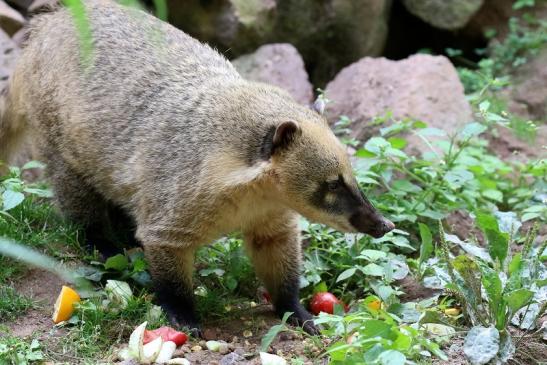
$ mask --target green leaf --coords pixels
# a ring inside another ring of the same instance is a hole
[[[469,289],[466,293],[469,297],[467,299],[473,306],[474,308],[478,307],[481,301],[481,271],[479,267],[475,261],[471,257],[464,255],[458,255],[452,262],[454,268],[460,275],[463,278],[466,288]]]
[[[473,122],[474,123],[469,123],[465,125],[463,129],[460,133],[460,135],[463,139],[467,139],[478,135],[486,131],[487,127],[484,125],[479,123]]]
[[[534,294],[531,290],[523,288],[516,290],[504,295],[504,299],[511,310],[513,314],[514,313],[529,303],[532,298],[533,298]]]
[[[107,259],[104,265],[105,269],[110,270],[110,269],[118,271],[122,271],[125,270],[128,266],[128,259],[122,254],[118,254],[116,255],[111,257]]]
[[[14,208],[23,202],[25,197],[23,193],[14,191],[12,190],[7,190],[2,193],[3,206],[2,210],[7,211]]]
[[[519,272],[521,268],[522,264],[522,254],[523,253],[519,252],[514,255],[509,264],[508,268],[509,276],[511,276],[514,274]]]
[[[35,161],[30,161],[26,163],[25,163],[21,169],[22,170],[38,168],[41,169],[45,168],[45,164],[41,163],[43,162]]]
[[[420,192],[422,189],[418,186],[414,184],[407,180],[397,180],[392,183],[392,188],[394,189],[403,191],[408,192]]]
[[[469,331],[465,339],[464,346],[464,354],[472,365],[481,365],[486,364],[496,356],[499,350],[500,338],[499,331],[493,327],[484,328],[486,327],[476,326]]]
[[[364,149],[360,149],[355,152],[354,156],[364,158],[371,158],[376,156],[375,154],[371,152]]]
[[[373,262],[377,261],[381,259],[385,259],[387,257],[387,253],[383,251],[377,250],[366,249],[362,250],[359,257],[357,258],[363,258],[369,261]]]
[[[501,191],[493,189],[489,189],[482,191],[482,195],[487,198],[493,200],[497,202],[503,202],[503,194]]]
[[[378,356],[378,360],[381,365],[404,365],[406,362],[406,358],[404,354],[398,351],[394,350],[388,350],[384,352],[383,352]]]
[[[35,195],[40,197],[49,198],[53,197],[53,191],[50,189],[42,189],[30,188],[26,188],[25,187],[24,192]]]
[[[393,343],[393,349],[401,351],[406,351],[410,349],[412,342],[412,341],[411,337],[402,333],[398,333],[398,335],[396,339]]]
[[[509,234],[500,232],[498,222],[494,216],[486,213],[476,213],[476,220],[477,224],[487,237],[488,241],[488,247],[489,253],[493,260],[498,260],[502,266],[508,254],[509,242]]]
[[[479,264],[482,275],[482,282],[488,297],[488,302],[490,307],[490,311],[493,316],[495,316],[497,326],[501,326],[505,320],[505,303],[502,297],[502,283],[500,278],[498,272],[492,269],[486,264]]]
[[[434,211],[430,209],[426,209],[425,211],[419,212],[417,213],[421,216],[427,217],[432,219],[435,220],[439,220],[445,218],[446,215],[440,212]]]
[[[388,138],[388,142],[390,143],[392,147],[398,149],[402,149],[407,145],[407,141],[405,139],[396,137],[390,137],[392,138]]]
[[[339,282],[347,279],[354,275],[357,269],[357,268],[353,267],[355,268],[350,268],[342,272],[338,277],[336,281],[337,282]]]
[[[376,155],[381,155],[386,149],[391,147],[391,144],[383,138],[379,137],[372,137],[365,143],[364,148],[368,151],[373,153]]]
[[[372,319],[363,322],[364,328],[360,333],[366,338],[372,338],[379,337],[392,340],[395,340],[397,336],[392,330],[392,326],[383,321],[379,320]]]
[[[314,293],[318,293],[327,292],[328,290],[328,288],[325,282],[323,281],[322,281],[314,287],[313,291]]]
[[[424,262],[433,254],[434,248],[432,242],[432,237],[431,233],[429,229],[425,224],[419,223],[419,228],[421,240],[420,255],[419,259],[420,263]]]
[[[285,325],[288,319],[293,313],[294,312],[286,312],[283,316],[281,323],[282,324],[275,325],[271,327],[269,331],[265,334],[261,341],[261,350],[259,351],[265,352],[267,351],[270,345],[277,335],[281,332],[285,330],[286,330],[286,325]]]
[[[384,271],[383,267],[374,263],[371,263],[360,269],[366,275],[374,276],[378,276],[380,277],[384,275]]]

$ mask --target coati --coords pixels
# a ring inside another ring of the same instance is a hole
[[[198,329],[193,302],[192,275],[195,250],[229,232],[240,229],[257,274],[268,290],[277,313],[294,312],[290,320],[312,334],[316,332],[311,316],[298,301],[301,248],[297,222],[299,214],[346,232],[363,232],[378,238],[395,227],[377,211],[360,191],[344,148],[320,114],[295,102],[285,91],[269,85],[244,80],[222,55],[177,29],[143,12],[107,1],[90,0],[86,2],[86,15],[90,23],[92,47],[89,65],[82,56],[81,39],[68,10],[62,8],[36,17],[32,22],[28,42],[12,76],[9,88],[3,97],[0,124],[0,159],[7,159],[18,138],[28,131],[37,143],[60,208],[65,215],[86,227],[86,235],[101,250],[108,251],[113,243],[109,236],[114,224],[135,224],[135,236],[144,248],[157,298],[173,324]]]

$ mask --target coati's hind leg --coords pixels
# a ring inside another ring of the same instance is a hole
[[[315,334],[319,333],[313,322],[313,318],[299,302],[299,285],[301,254],[299,233],[296,220],[293,214],[287,213],[286,217],[281,217],[270,223],[257,225],[255,229],[250,229],[245,232],[245,240],[248,252],[254,265],[256,274],[264,283],[272,299],[276,313],[281,317],[287,312],[294,312],[288,320],[294,324],[300,326],[308,333]]]
[[[57,157],[46,156],[47,166],[47,173],[52,185],[58,205],[64,216],[83,227],[85,231],[85,243],[87,248],[91,250],[96,249],[105,257],[108,257],[124,251],[119,242],[116,238],[112,228],[111,219],[111,205],[99,194],[77,173],[62,159]]]
[[[157,242],[146,242],[145,240],[144,245],[145,256],[147,260],[152,278],[155,293],[158,301],[166,313],[171,324],[180,328],[185,327],[192,331],[195,336],[201,336],[200,328],[195,311],[192,276],[194,267],[194,258],[195,250],[190,247],[185,247],[168,245]]]

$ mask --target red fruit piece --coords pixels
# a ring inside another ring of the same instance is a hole
[[[310,309],[313,314],[317,315],[321,312],[330,313],[328,314],[333,314],[334,310],[334,305],[338,304],[343,306],[346,313],[349,308],[335,296],[329,292],[321,292],[315,294],[312,299],[310,303]]]
[[[158,337],[160,337],[165,341],[171,341],[175,343],[177,347],[183,344],[187,341],[188,337],[185,333],[177,331],[170,327],[164,326],[154,330],[145,330],[144,335],[143,344],[146,344],[152,341]]]

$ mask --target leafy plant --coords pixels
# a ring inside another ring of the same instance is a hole
[[[0,215],[11,217],[8,212],[21,204],[25,199],[25,194],[40,197],[52,198],[52,193],[50,189],[45,188],[40,184],[29,184],[24,181],[21,176],[23,171],[36,168],[43,168],[44,165],[36,161],[27,162],[22,168],[14,167],[10,167],[8,175],[0,178]]]
[[[0,365],[25,365],[33,363],[40,362],[45,358],[42,352],[40,343],[35,339],[29,343],[16,337],[9,336],[0,337]]]
[[[126,254],[120,254],[107,258],[105,262],[91,261],[90,266],[79,268],[79,274],[83,277],[94,282],[104,282],[109,279],[114,279],[124,281],[130,281],[135,284],[145,287],[150,286],[151,282],[151,277],[147,270],[147,264],[145,260],[143,251],[137,249],[124,253]]]
[[[324,354],[330,356],[331,364],[404,364],[408,361],[426,356],[434,355],[443,360],[448,359],[437,343],[427,338],[425,332],[410,324],[403,316],[381,309],[371,309],[364,300],[357,311],[344,316],[321,313],[314,323],[328,326],[324,333],[335,339],[329,346]],[[395,312],[401,308],[395,305],[391,310]],[[414,315],[413,319],[418,320]]]
[[[449,249],[443,227],[439,225],[441,247],[450,279],[446,287],[456,292],[458,297],[464,302],[464,315],[474,328],[467,335],[464,350],[471,364],[484,364],[497,356],[499,361],[505,362],[516,351],[507,328],[516,313],[535,303],[537,307],[533,322],[541,315],[540,308],[546,300],[540,290],[545,284],[545,276],[547,269],[540,258],[547,245],[546,241],[539,247],[532,247],[537,233],[537,227],[531,230],[526,238],[521,252],[511,252],[510,248],[513,229],[502,231],[495,216],[479,211],[476,216],[476,223],[483,233],[487,244],[487,249],[476,247],[466,255],[460,255],[452,259],[449,255]]]

